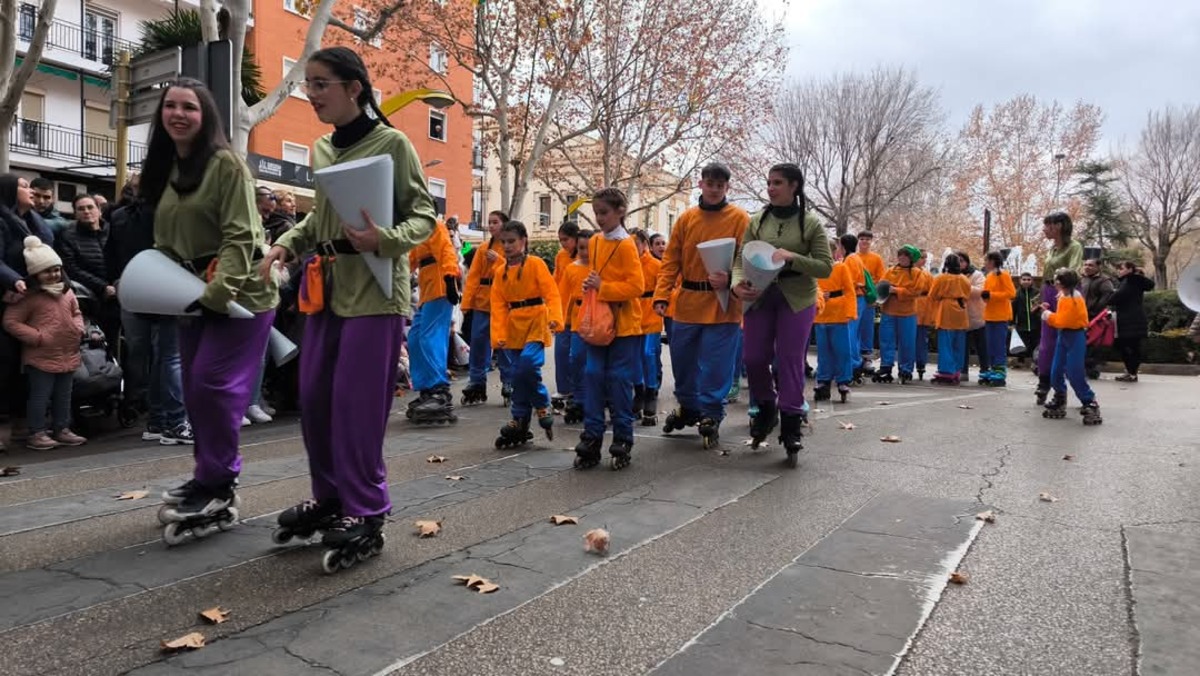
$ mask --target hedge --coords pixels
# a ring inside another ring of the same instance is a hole
[[[1151,291],[1144,296],[1144,307],[1146,314],[1150,333],[1161,333],[1176,329],[1187,329],[1196,313],[1190,310],[1182,304],[1175,290]]]

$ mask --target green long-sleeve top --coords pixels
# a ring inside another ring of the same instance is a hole
[[[1083,245],[1077,240],[1071,240],[1063,249],[1053,248],[1046,256],[1042,273],[1043,279],[1048,283],[1052,283],[1057,270],[1064,268],[1076,271],[1081,269],[1083,261]]]
[[[220,150],[208,160],[200,185],[193,193],[179,195],[172,185],[178,176],[178,167],[173,168],[168,184],[155,210],[154,235],[156,248],[178,262],[191,262],[204,257],[217,256],[216,271],[199,300],[207,309],[227,314],[229,301],[234,301],[251,312],[264,312],[279,304],[277,285],[262,278],[258,271],[258,264],[265,242],[265,232],[255,205],[254,184],[248,168],[232,151]],[[204,278],[206,270],[200,269],[195,273]]]
[[[381,123],[350,147],[340,149],[333,146],[330,135],[322,136],[314,145],[313,169],[321,169],[334,164],[381,155],[391,156],[394,162],[395,226],[390,228],[380,222],[380,242],[378,255],[394,259],[392,298],[385,297],[361,255],[337,255],[326,269],[332,283],[332,294],[326,297],[327,309],[342,317],[407,314],[410,306],[411,284],[407,253],[428,238],[436,225],[434,203],[428,191],[419,158],[411,143],[404,134]],[[340,219],[327,195],[318,187],[313,211],[299,224],[283,235],[275,244],[286,248],[292,256],[312,251],[319,242],[345,238]]]
[[[753,216],[744,236],[743,249],[739,249],[734,261],[731,284],[736,285],[744,278],[742,252],[746,243],[757,240],[764,241],[776,247],[799,254],[784,269],[774,283],[779,286],[792,311],[799,311],[816,304],[817,280],[831,276],[833,265],[832,256],[827,236],[823,227],[813,214],[805,213],[802,221],[799,213],[788,218],[782,219],[764,209]]]

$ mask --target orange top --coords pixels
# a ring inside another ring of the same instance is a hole
[[[674,319],[680,322],[706,324],[740,323],[743,314],[740,301],[731,296],[726,310],[722,311],[714,292],[710,290],[695,290],[684,288],[682,284],[707,282],[708,274],[696,246],[711,239],[734,238],[740,248],[750,217],[744,210],[730,204],[718,211],[708,211],[695,207],[688,208],[678,219],[673,229],[665,251],[654,295],[654,302],[669,302],[672,294],[678,286],[682,288],[675,309]]]
[[[863,264],[861,259],[854,254],[845,257],[842,261],[846,266],[851,275],[852,280],[855,285],[855,296],[863,296],[865,292],[865,278],[863,274]]]
[[[582,285],[590,271],[590,266],[576,259],[572,264],[565,268],[561,276],[561,280],[558,285],[563,304],[566,309],[564,314],[565,324],[565,331],[578,325],[578,317],[582,300]]]
[[[522,263],[510,266],[505,262],[499,262],[493,272],[494,276],[491,288],[491,339],[494,347],[509,349],[522,349],[527,343],[538,342],[548,346],[552,343],[551,324],[556,328],[562,326],[561,301],[557,287],[544,261],[537,257],[527,255]],[[540,303],[513,309],[512,304],[537,299]]]
[[[565,249],[560,248],[555,258],[553,274],[556,284],[560,285],[567,270],[576,258]],[[569,313],[566,298],[563,296],[563,316],[566,317]],[[566,327],[560,327],[560,331]]]
[[[462,300],[463,309],[487,312],[491,310],[491,301],[490,286],[492,282],[492,271],[496,264],[487,262],[487,251],[495,251],[499,256],[497,263],[504,258],[502,245],[497,239],[491,238],[485,247],[478,248],[469,268],[463,291]]]
[[[674,318],[679,296],[683,288],[678,285],[681,280],[681,277],[677,277],[675,290],[671,293],[666,311],[664,317]]]
[[[956,330],[967,330],[969,326],[969,319],[965,305],[966,299],[970,296],[971,288],[970,281],[962,274],[942,273],[934,279],[929,298],[932,308],[933,326],[939,329]]]
[[[895,316],[912,316],[917,314],[917,299],[929,289],[929,282],[919,268],[894,266],[885,273],[883,279],[889,282],[891,288],[888,299],[883,303],[882,310],[884,314]]]
[[[662,332],[663,326],[663,319],[653,309],[653,293],[656,287],[657,279],[662,263],[647,251],[641,257],[641,263],[644,281],[643,291],[641,299],[642,327],[642,334],[657,334]]]
[[[1045,313],[1044,318],[1051,327],[1061,330],[1087,329],[1089,322],[1086,304],[1082,296],[1077,292],[1073,292],[1069,295],[1064,295],[1060,293],[1056,311]]]
[[[990,293],[985,305],[983,318],[987,322],[1007,322],[1013,320],[1012,301],[1016,296],[1016,290],[1010,274],[1006,271],[1001,271],[985,274],[984,291]]]
[[[873,281],[877,283],[883,279],[886,271],[884,260],[880,255],[873,252],[865,254],[858,252],[847,256],[847,261],[853,260],[858,263],[858,267],[855,280],[856,285],[865,285],[865,278],[862,273],[863,268],[871,274]],[[858,295],[863,295],[864,291],[860,289]]]
[[[642,268],[635,243],[630,236],[616,241],[608,239],[602,234],[596,234],[589,241],[589,270],[598,271],[601,281],[598,296],[599,300],[611,303],[615,321],[616,337],[642,335],[641,298],[644,287]]]
[[[854,282],[850,267],[843,262],[835,262],[832,269],[831,275],[827,278],[818,279],[818,299],[824,301],[823,308],[819,309],[815,322],[819,324],[827,324],[844,323],[857,318],[857,303],[854,291]],[[841,295],[824,299],[826,293]]]
[[[409,261],[411,269],[418,270],[419,302],[423,303],[444,297],[446,293],[445,276],[461,277],[457,255],[447,229],[441,225],[435,227],[427,239],[409,252]]]
[[[924,291],[917,297],[916,302],[917,321],[919,326],[932,326],[934,322],[931,309],[933,304],[929,300],[929,292],[932,287],[934,276],[926,270],[918,269],[924,279]]]

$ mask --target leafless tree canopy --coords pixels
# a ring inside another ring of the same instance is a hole
[[[1155,269],[1156,282],[1164,289],[1167,285],[1167,261],[1173,247],[1181,237],[1200,230],[1200,106],[1150,112],[1135,152],[1121,161],[1119,167],[1131,218],[1139,239],[1151,252]]]

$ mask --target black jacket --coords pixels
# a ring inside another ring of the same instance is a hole
[[[1015,328],[1019,331],[1041,331],[1040,309],[1036,310],[1030,309],[1040,306],[1041,300],[1041,292],[1035,285],[1027,289],[1017,285],[1017,292],[1012,303]]]
[[[32,209],[23,218],[7,207],[0,205],[0,291],[14,290],[15,283],[27,277],[27,272],[24,254],[24,238],[30,235],[37,235],[45,244],[54,245],[54,239],[51,229]]]
[[[139,201],[117,209],[113,213],[104,253],[108,278],[112,280],[119,280],[130,260],[139,253],[154,246],[154,209]]]
[[[1155,282],[1146,276],[1135,273],[1130,273],[1120,279],[1119,285],[1108,301],[1109,305],[1116,313],[1116,335],[1121,338],[1139,338],[1148,336],[1148,323],[1144,308],[1144,294],[1155,289]]]
[[[1091,277],[1081,275],[1080,290],[1086,305],[1089,320],[1094,318],[1109,304],[1109,300],[1114,292],[1114,284],[1110,278],[1102,274]]]
[[[296,222],[291,216],[284,212],[278,211],[273,211],[264,221],[264,228],[266,232],[268,245],[275,243],[280,236],[294,227]]]
[[[101,230],[94,230],[75,221],[62,232],[56,247],[63,260],[63,266],[69,276],[83,285],[99,297],[104,298],[104,288],[111,285],[105,259],[104,250],[109,232],[108,227],[102,223]]]

